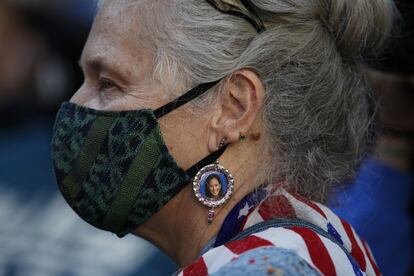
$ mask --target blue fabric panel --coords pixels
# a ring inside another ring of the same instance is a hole
[[[239,256],[239,258],[227,264],[212,275],[217,276],[235,276],[244,275],[248,276],[269,275],[282,275],[286,276],[293,275],[297,276],[304,275],[308,276],[317,275],[321,275],[315,270],[309,264],[297,255],[294,251],[275,247],[261,247],[249,251]]]
[[[413,257],[414,242],[413,241],[413,226],[409,211],[410,205],[410,201],[413,197],[414,177],[412,173],[404,172],[388,166],[374,159],[367,159],[362,165],[355,180],[355,182],[344,190],[338,191],[335,200],[330,204],[332,209],[341,217],[350,222],[363,239],[367,241],[371,248],[381,271],[385,275],[408,275]]]

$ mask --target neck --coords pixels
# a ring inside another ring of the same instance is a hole
[[[199,256],[204,246],[213,238],[217,235],[227,215],[239,201],[261,184],[259,180],[256,178],[257,170],[256,166],[258,162],[254,162],[252,156],[257,156],[253,151],[246,151],[247,144],[242,145],[244,150],[240,150],[240,145],[235,144],[229,147],[220,159],[220,164],[227,168],[234,177],[235,181],[235,187],[234,192],[230,200],[223,206],[215,209],[216,215],[211,225],[207,221],[208,208],[201,205],[195,198],[192,192],[192,185],[188,185],[164,207],[144,224],[137,229],[135,234],[151,242],[159,248],[175,261],[179,267],[184,267],[195,261]]]

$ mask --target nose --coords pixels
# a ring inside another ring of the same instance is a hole
[[[70,100],[70,102],[83,106],[94,109],[99,109],[101,108],[101,104],[99,100],[99,97],[95,97],[92,95],[94,95],[92,91],[84,84],[75,92],[75,93]]]

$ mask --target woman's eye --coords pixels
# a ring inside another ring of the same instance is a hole
[[[112,89],[117,87],[115,83],[112,81],[108,79],[99,79],[98,86],[99,91],[104,91]]]

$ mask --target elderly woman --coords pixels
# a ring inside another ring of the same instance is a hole
[[[369,122],[367,85],[356,64],[362,55],[374,53],[382,44],[392,22],[393,5],[390,1],[254,0],[108,0],[102,2],[81,59],[85,82],[68,104],[64,102],[57,116],[52,144],[52,156],[60,189],[71,207],[85,220],[98,228],[116,233],[119,237],[133,233],[153,243],[175,260],[181,268],[180,275],[259,275],[263,274],[338,275],[373,275],[380,274],[367,246],[347,223],[342,221],[323,205],[331,185],[350,177],[369,140]],[[205,198],[201,190],[207,176],[213,173],[225,180],[226,191],[220,199]]]

